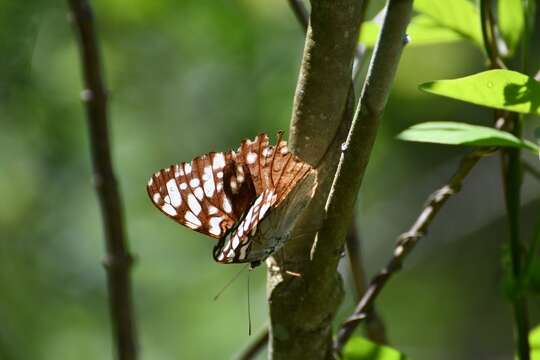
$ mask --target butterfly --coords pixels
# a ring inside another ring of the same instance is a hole
[[[213,259],[219,263],[250,263],[252,269],[282,247],[284,243],[290,239],[292,230],[299,216],[308,204],[317,186],[316,172],[314,168],[291,153],[282,137],[283,133],[278,131],[276,146],[270,144],[268,135],[263,133],[252,139],[243,140],[236,151],[220,152],[211,152],[195,158],[190,162],[182,162],[160,170],[151,177],[147,185],[148,194],[154,205],[162,212],[180,224],[218,240],[213,252]]]

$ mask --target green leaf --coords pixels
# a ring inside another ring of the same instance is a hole
[[[499,28],[508,46],[509,54],[513,54],[517,47],[524,30],[524,20],[523,15],[522,0],[498,0],[498,22]]]
[[[407,29],[407,34],[410,39],[408,46],[414,46],[429,45],[459,41],[463,39],[459,34],[448,28],[437,24],[433,19],[425,15],[416,15],[410,22]],[[380,24],[376,21],[372,20],[363,23],[361,33],[360,42],[366,47],[371,48],[375,45],[381,28]]]
[[[349,340],[343,350],[343,359],[346,360],[406,360],[405,355],[394,349],[389,347],[376,344],[360,337],[354,337]]]
[[[538,154],[539,150],[538,146],[528,141],[523,141],[510,133],[487,127],[455,122],[427,122],[415,125],[407,129],[398,135],[399,139],[408,141],[425,142],[453,145],[490,146],[501,146],[518,147],[528,149]]]
[[[536,326],[536,327],[532,329],[529,333],[529,341],[531,349],[531,360],[540,360],[540,326]]]
[[[414,3],[415,10],[422,14],[429,16],[438,24],[454,31],[464,38],[471,40],[482,47],[483,41],[481,31],[480,18],[479,13],[474,4],[467,0],[416,0]]]
[[[503,70],[490,70],[465,77],[451,80],[440,80],[421,84],[419,88],[424,91],[434,94],[460,100],[471,103],[498,109],[528,114],[540,115],[540,84],[533,78],[515,71]]]

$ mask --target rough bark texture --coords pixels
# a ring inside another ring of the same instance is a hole
[[[344,140],[354,112],[354,95],[351,84],[352,64],[358,33],[362,1],[352,0],[312,0],[311,13],[300,74],[296,91],[290,136],[290,145],[293,152],[319,169],[319,190],[297,229],[294,238],[274,260],[269,270],[270,342],[269,354],[271,359],[324,359],[332,357],[331,334],[331,322],[343,295],[341,282],[335,270],[327,279],[327,273],[320,273],[311,267],[310,253],[316,231],[322,224],[325,203],[340,154],[339,144]],[[300,277],[290,276],[287,271],[301,273]]]
[[[303,61],[296,93],[290,140],[292,151],[319,169],[319,187],[314,199],[295,230],[295,236],[269,264],[270,345],[270,359],[333,359],[331,340],[331,323],[343,295],[342,284],[336,269],[343,250],[344,239],[352,216],[354,204],[376,134],[379,119],[384,108],[403,46],[404,33],[412,10],[412,0],[391,0],[380,40],[362,94],[361,103],[358,109],[343,152],[341,146],[349,127],[352,112],[354,108],[354,96],[350,86],[352,61],[357,38],[362,1],[317,1],[313,0],[311,17],[307,35]],[[334,201],[327,202],[331,186]],[[335,181],[334,176],[338,162],[340,167]],[[290,276],[288,271],[302,276]]]

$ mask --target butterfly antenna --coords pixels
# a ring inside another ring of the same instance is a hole
[[[251,336],[252,330],[251,314],[250,295],[250,281],[251,267],[249,273],[248,271],[247,282],[247,293],[248,313],[248,336]]]
[[[232,279],[228,281],[224,287],[215,295],[214,300],[215,301],[219,298],[226,289],[234,282],[249,265],[249,262],[248,264],[240,269],[240,270]]]

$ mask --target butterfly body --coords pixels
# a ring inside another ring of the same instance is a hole
[[[267,134],[258,135],[254,140],[244,140],[236,152],[209,153],[196,158],[189,163],[180,163],[161,170],[152,176],[147,187],[148,193],[155,206],[168,216],[185,226],[219,240],[213,251],[213,258],[220,263],[250,263],[254,267],[280,248],[289,239],[296,220],[311,198],[316,186],[316,172],[312,167],[289,152],[285,141],[282,140],[279,132],[276,146],[270,145]]]

